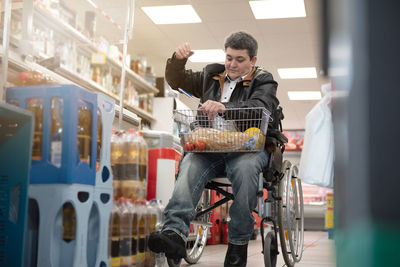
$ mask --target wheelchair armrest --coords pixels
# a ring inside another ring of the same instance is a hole
[[[281,145],[283,145],[287,143],[288,141],[287,137],[284,135],[283,135],[281,131],[277,129],[271,129],[269,128],[267,132],[267,137],[266,141],[268,141],[269,138],[277,139],[275,140]]]

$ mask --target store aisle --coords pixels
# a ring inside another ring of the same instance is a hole
[[[301,262],[295,265],[297,267],[335,267],[334,252],[334,241],[328,239],[328,232],[310,231],[306,231],[304,238],[304,250]],[[197,264],[191,266],[200,267],[221,267],[223,264],[227,246],[225,245],[211,245],[207,246],[200,260]],[[258,239],[249,243],[248,260],[247,267],[260,267],[264,266],[263,257],[261,253],[261,241],[258,236]],[[277,267],[285,266],[284,261],[281,255],[278,255]],[[189,266],[185,261],[181,266]]]

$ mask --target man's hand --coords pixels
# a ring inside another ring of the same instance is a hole
[[[209,120],[212,120],[217,113],[224,113],[226,110],[225,105],[219,102],[210,100],[208,100],[204,103],[203,103],[199,109],[201,110],[208,115]]]
[[[193,55],[194,53],[191,49],[189,43],[185,43],[177,47],[175,51],[175,57],[180,60],[186,59]]]

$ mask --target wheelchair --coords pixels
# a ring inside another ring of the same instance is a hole
[[[212,122],[198,110],[184,111],[180,110],[174,111],[174,120],[178,123],[181,139],[183,145],[190,141],[203,140],[208,144],[206,149],[194,148],[192,153],[213,152],[254,152],[266,148],[270,154],[269,160],[258,177],[257,207],[254,211],[261,220],[260,231],[265,267],[275,267],[279,253],[278,236],[280,243],[282,257],[288,267],[292,267],[302,259],[304,232],[304,212],[301,180],[298,176],[298,168],[287,160],[283,161],[283,154],[287,140],[282,133],[281,119],[283,119],[282,107],[280,107],[273,113],[272,122],[267,110],[260,108],[245,108],[228,110],[223,118]],[[230,185],[229,179],[217,177],[208,182],[196,209],[197,213],[190,226],[191,230],[186,243],[187,255],[184,260],[191,265],[197,263],[201,256],[207,243],[209,228],[213,224],[209,221],[212,210],[235,198],[227,189]],[[258,129],[257,134],[250,132],[253,146],[246,143],[246,135],[244,139],[239,136],[244,129]],[[210,204],[210,193],[213,189],[224,197],[215,203]],[[168,259],[167,263],[171,267],[179,266],[182,259]],[[224,134],[224,143],[214,144],[217,134]],[[230,139],[232,124],[237,131]],[[198,128],[203,128],[200,134],[195,134]],[[266,232],[264,228],[266,224],[271,231]],[[214,129],[205,134],[204,129]],[[264,136],[268,128],[268,134]],[[190,149],[188,145],[185,150]]]

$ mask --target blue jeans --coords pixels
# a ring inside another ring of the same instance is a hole
[[[255,220],[252,211],[257,205],[257,199],[256,195],[258,188],[258,180],[259,174],[267,163],[270,155],[265,151],[262,152],[240,153],[187,153],[181,161],[176,184],[172,196],[164,211],[165,219],[163,230],[172,230],[179,234],[185,241],[189,233],[190,222],[195,218],[196,213],[195,208],[201,196],[205,186],[210,179],[217,177],[226,177],[232,182],[232,191],[235,198],[229,210],[229,214],[231,219],[228,225],[229,238],[229,242],[233,244],[240,245],[247,244],[252,234]]]

